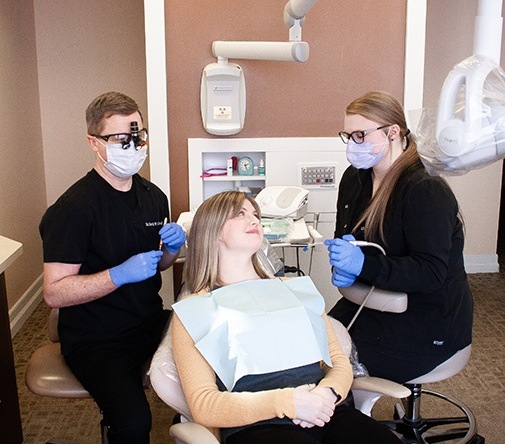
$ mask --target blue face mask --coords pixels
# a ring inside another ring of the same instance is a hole
[[[378,153],[374,153],[375,147],[388,145],[389,142],[381,144],[374,144],[371,142],[364,142],[360,144],[356,144],[351,138],[347,145],[346,154],[347,158],[351,165],[358,169],[368,169],[377,165],[382,159],[384,155],[384,147]]]

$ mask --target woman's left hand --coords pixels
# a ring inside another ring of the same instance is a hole
[[[305,384],[295,388],[294,392],[295,418],[291,419],[300,421],[299,425],[304,424],[304,426],[310,427],[317,426],[322,427],[331,419],[335,406],[333,400],[326,394],[321,394],[316,390],[314,393],[315,385],[313,384]]]
[[[350,241],[356,241],[353,235],[345,235],[341,238],[336,238],[332,240],[326,240],[323,242],[327,245],[329,253],[330,264],[346,274],[351,274],[355,276],[359,275],[363,267],[364,259],[364,255],[360,248],[350,243]]]
[[[316,386],[308,391],[313,394],[317,394],[334,405],[336,400],[336,397],[332,390],[328,387]],[[320,426],[319,424],[315,424],[306,420],[304,420],[297,418],[292,419],[292,421],[296,425],[298,425],[303,428],[311,428],[317,425]],[[330,419],[331,417],[333,415],[330,415]]]

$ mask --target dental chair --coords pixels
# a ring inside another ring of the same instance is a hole
[[[153,357],[149,374],[152,387],[160,398],[180,415],[181,419],[179,423],[173,424],[170,428],[170,434],[177,444],[215,444],[219,442],[210,431],[200,424],[194,423],[184,396],[173,357],[171,339],[171,326],[165,335]],[[362,403],[365,411],[370,399],[376,399],[384,395],[396,398],[404,398],[410,395],[410,390],[402,385],[394,382],[379,378],[365,376],[354,379],[352,387],[356,407],[360,409]],[[350,337],[343,325],[334,319],[329,318],[344,352],[349,356],[351,352],[352,344]]]
[[[475,416],[465,404],[458,400],[443,394],[422,388],[423,384],[439,382],[449,378],[460,372],[466,365],[471,355],[471,345],[469,345],[429,372],[404,384],[410,390],[410,395],[395,406],[394,420],[381,422],[396,432],[405,443],[417,443],[421,444],[450,441],[464,444],[471,443],[476,444],[485,443],[484,438],[477,434],[477,425]],[[338,289],[342,296],[359,306],[381,311],[400,313],[407,309],[408,297],[406,293],[400,293],[377,289],[357,282],[350,287]],[[457,408],[464,416],[452,417],[432,418],[426,419],[421,416],[421,395],[440,399]],[[372,395],[362,391],[358,396],[362,411],[370,416],[375,402],[383,395],[379,393]]]
[[[86,391],[67,365],[60,350],[58,330],[58,325],[59,309],[52,309],[49,316],[48,323],[48,336],[51,343],[40,347],[34,352],[28,362],[25,375],[25,382],[29,390],[36,395],[49,397],[62,398],[88,398],[92,399],[92,396]],[[102,444],[108,444],[107,435],[108,426],[102,421],[100,425],[101,427],[101,440]],[[144,388],[150,387],[149,380],[146,374],[143,381]],[[50,440],[47,444],[51,444]]]

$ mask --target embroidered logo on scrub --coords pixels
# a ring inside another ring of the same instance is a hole
[[[145,225],[146,227],[161,226],[163,225],[163,221],[155,221],[153,222],[145,222]]]

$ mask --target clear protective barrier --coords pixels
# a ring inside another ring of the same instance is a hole
[[[280,276],[284,275],[284,265],[283,263],[273,248],[268,240],[264,237],[261,248],[257,253],[257,257],[261,265],[266,272],[273,276]]]
[[[429,108],[423,109],[415,132],[420,157],[430,175],[462,175],[474,169],[481,168],[505,157],[505,72],[492,61],[484,57],[473,55],[455,66],[446,79],[439,98],[438,112]]]

